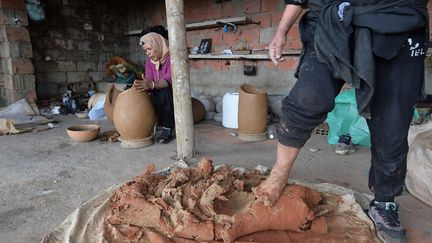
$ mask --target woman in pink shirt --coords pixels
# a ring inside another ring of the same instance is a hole
[[[174,109],[172,91],[172,82],[170,58],[168,42],[164,37],[159,34],[151,32],[141,37],[140,44],[148,57],[148,59],[145,65],[145,75],[141,76],[142,80],[135,80],[134,87],[139,90],[149,92],[149,93],[158,116],[159,124],[163,127],[162,134],[158,137],[157,142],[167,144],[173,139],[174,119]]]

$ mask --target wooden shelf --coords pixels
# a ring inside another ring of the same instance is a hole
[[[190,54],[188,55],[189,59],[205,59],[226,60],[237,60],[241,59],[248,60],[270,60],[270,58],[268,54],[255,54],[235,55],[211,54]],[[285,53],[284,51],[283,56],[297,56],[301,54],[301,50],[291,50],[286,52]]]

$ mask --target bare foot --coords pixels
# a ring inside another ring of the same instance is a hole
[[[253,188],[253,192],[258,201],[262,201],[263,202],[265,206],[269,207],[273,206],[276,201],[278,200],[281,193],[285,187],[287,183],[288,177],[288,172],[287,174],[279,172],[273,172],[272,170],[272,172],[268,178],[264,181],[260,183],[257,187]]]

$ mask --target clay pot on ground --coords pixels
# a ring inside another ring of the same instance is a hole
[[[239,98],[238,121],[239,139],[244,140],[257,141],[266,139],[267,123],[267,114],[268,110],[267,101],[267,92],[256,88],[254,86],[247,84],[243,84],[240,88]]]
[[[205,119],[206,115],[206,110],[204,104],[199,100],[195,98],[192,98],[192,104],[193,120],[194,124],[198,123],[204,119]]]
[[[118,95],[114,108],[113,117],[114,124],[121,137],[120,137],[122,141],[142,140],[147,138],[151,138],[151,133],[156,122],[156,118],[155,111],[150,98],[146,92],[141,92],[133,88],[131,88]]]
[[[206,112],[215,112],[216,110],[216,104],[213,99],[213,98],[202,95],[203,96],[198,97],[197,99],[204,105]]]
[[[114,123],[113,119],[113,115],[114,109],[118,95],[122,92],[116,88],[114,84],[110,84],[107,89],[107,93],[105,97],[104,109],[107,119],[112,123]]]
[[[99,134],[100,130],[100,126],[96,124],[84,124],[86,125],[82,125],[72,126],[67,128],[67,133],[72,140],[79,142],[88,142],[94,140]]]

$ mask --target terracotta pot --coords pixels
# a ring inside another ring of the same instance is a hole
[[[195,98],[192,98],[192,104],[193,120],[194,124],[198,123],[203,120],[206,116],[206,110],[204,104],[199,100]]]
[[[240,88],[239,100],[238,121],[238,128],[240,133],[249,134],[264,134],[267,130],[267,114],[268,110],[267,103],[267,93],[264,91],[258,89],[251,85],[247,84],[243,84]]]
[[[70,137],[73,140],[79,142],[88,142],[94,140],[99,134],[100,130],[100,126],[96,124],[85,124],[87,125],[82,125],[72,126],[67,128],[67,133]]]
[[[112,124],[113,122],[113,113],[116,101],[118,96],[121,92],[120,90],[116,89],[115,85],[113,84],[112,84],[108,86],[107,93],[105,97],[104,110],[107,118]]]
[[[156,121],[155,111],[150,98],[146,92],[141,92],[133,88],[131,88],[118,95],[115,105],[113,115],[114,124],[122,139],[125,140],[140,140],[150,137]]]
[[[214,98],[208,97],[203,95],[197,98],[204,106],[206,110],[206,112],[215,112],[216,110],[216,104],[213,99]]]

